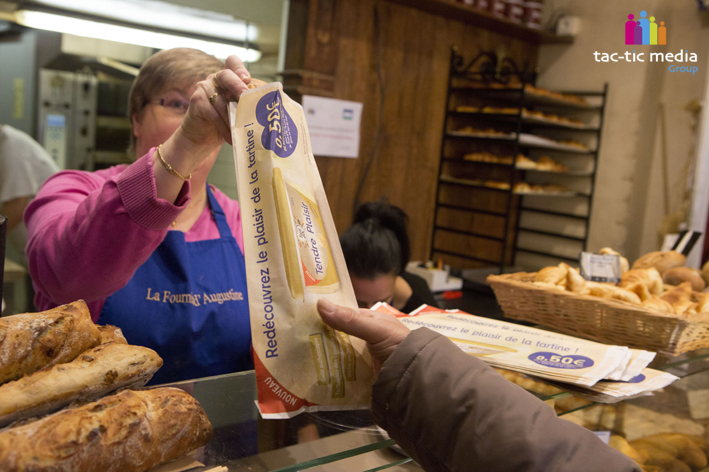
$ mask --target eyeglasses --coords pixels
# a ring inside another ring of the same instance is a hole
[[[147,101],[144,105],[151,104],[158,105],[165,108],[174,114],[185,115],[189,107],[189,100],[185,99],[182,95],[176,92],[170,92],[161,98]]]

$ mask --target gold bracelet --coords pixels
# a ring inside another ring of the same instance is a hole
[[[191,178],[191,172],[186,178],[177,171],[167,162],[163,159],[161,152],[161,148],[162,144],[157,146],[157,150],[158,156],[161,162],[168,172],[184,181],[189,181]]]

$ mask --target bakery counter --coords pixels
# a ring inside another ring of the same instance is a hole
[[[334,412],[305,413],[292,419],[276,420],[261,420],[256,407],[256,389],[254,372],[250,371],[170,385],[182,388],[192,394],[204,408],[214,428],[214,437],[207,445],[175,463],[167,464],[150,472],[207,471],[222,465],[231,471],[297,471],[309,469],[320,471],[369,471],[389,469],[396,472],[423,470],[402,452],[373,422],[369,410]],[[673,358],[658,357],[652,367],[676,374],[680,379],[670,386],[647,396],[612,404],[597,404],[559,391],[539,381],[517,374],[511,380],[546,401],[563,418],[598,433],[601,438],[617,447],[618,441],[629,442],[630,446],[640,448],[648,439],[667,436],[692,437],[706,446],[709,431],[709,350],[700,350]]]
[[[214,429],[214,436],[206,446],[190,454],[191,464],[184,459],[165,465],[156,470],[175,472],[186,466],[192,471],[206,471],[218,466],[226,466],[228,470],[269,471],[296,471],[314,467],[319,471],[368,470],[386,468],[393,471],[418,471],[422,470],[409,458],[397,452],[397,447],[373,422],[369,410],[305,413],[291,419],[277,420],[261,420],[255,401],[257,397],[254,371],[248,371],[169,385],[184,389],[198,400],[205,410]]]

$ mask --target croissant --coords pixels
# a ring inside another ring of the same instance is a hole
[[[653,295],[645,284],[639,281],[635,281],[633,282],[626,282],[625,284],[621,283],[621,287],[634,293],[639,297],[642,302],[644,302],[652,297]]]
[[[704,294],[699,298],[696,308],[697,313],[709,313],[709,292]]]
[[[613,285],[605,283],[592,282],[588,281],[590,282],[586,282],[586,286],[589,291],[589,294],[597,297],[604,298],[611,298],[612,293],[618,288]]]
[[[588,291],[586,287],[586,281],[580,274],[578,270],[573,268],[569,267],[566,278],[566,289],[572,292],[577,293],[585,293]]]
[[[534,281],[537,282],[543,282],[552,284],[556,285],[565,281],[567,274],[568,270],[568,266],[564,267],[558,266],[552,266],[550,267],[546,267],[540,270],[536,275]]]
[[[623,274],[629,270],[629,264],[628,259],[624,257],[619,253],[608,247],[604,247],[599,252],[600,254],[615,255],[619,256],[620,260],[621,272]]]
[[[660,297],[672,305],[676,314],[681,315],[692,305],[691,297],[692,293],[692,286],[690,282],[684,282],[679,285],[671,289]]]
[[[536,281],[532,283],[540,287],[550,289],[565,290],[565,288],[563,285],[559,285],[547,282],[544,282]]]
[[[631,291],[619,287],[615,287],[611,294],[611,298],[632,303],[640,306],[642,302],[639,296],[635,293]]]
[[[691,303],[684,311],[682,314],[685,317],[689,317],[698,313],[697,310],[697,303]]]
[[[654,295],[658,295],[662,293],[663,287],[663,279],[659,272],[653,267],[646,269],[634,269],[630,270],[624,274],[620,283],[620,286],[625,288],[640,283],[646,286],[649,292]],[[640,297],[644,300],[647,298]]]
[[[646,308],[653,309],[658,311],[667,313],[674,314],[674,309],[671,304],[664,300],[656,296],[651,296],[651,297],[643,301],[642,306]]]

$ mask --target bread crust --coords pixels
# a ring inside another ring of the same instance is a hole
[[[97,326],[101,334],[101,344],[111,343],[129,344],[123,334],[121,329],[115,326],[111,325],[105,325],[101,326]]]
[[[14,380],[43,368],[71,361],[81,353],[98,345],[101,341],[101,334],[92,321],[88,308],[82,299],[70,304],[60,306],[44,312],[21,314],[0,318],[0,384]]]
[[[99,472],[140,472],[179,457],[207,443],[212,437],[212,427],[204,411],[197,401],[184,391],[176,388],[158,388],[153,390],[137,391],[127,390],[75,409],[66,409],[26,425],[0,431],[0,470],[6,471]]]
[[[107,343],[88,350],[69,363],[60,364],[47,368],[0,386],[0,427],[25,418],[50,413],[77,400],[92,401],[120,388],[130,386],[135,388],[144,386],[164,362],[153,350],[140,346],[134,346],[118,343]]]

